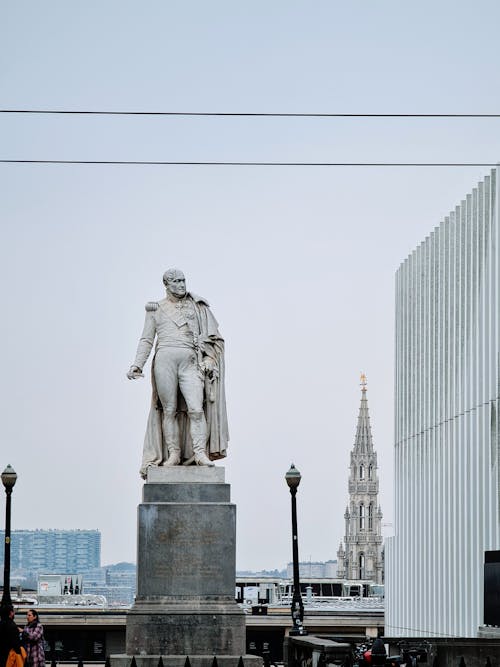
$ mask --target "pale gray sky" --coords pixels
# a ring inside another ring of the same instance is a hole
[[[0,403],[0,468],[11,462],[20,476],[13,497],[13,528],[100,528],[104,563],[135,559],[136,508],[142,488],[138,473],[149,398],[149,379],[134,383],[125,380],[143,323],[145,302],[162,298],[162,271],[176,265],[185,271],[190,289],[208,298],[227,342],[227,381],[231,444],[225,470],[238,511],[238,568],[282,567],[291,557],[289,494],[283,478],[292,460],[304,475],[299,492],[299,545],[301,559],[333,559],[344,528],[349,453],[353,443],[360,396],[359,372],[366,372],[374,441],[379,455],[382,506],[387,524],[392,520],[393,366],[394,274],[400,262],[489,170],[485,168],[367,168],[0,165],[2,347],[4,351]],[[0,29],[0,108],[174,111],[399,113],[494,113],[500,110],[498,31],[500,6],[496,0],[458,1],[290,1],[214,2],[18,0],[4,4]],[[500,119],[306,119],[22,116],[0,115],[0,159],[56,159],[457,162],[495,162],[500,159]]]

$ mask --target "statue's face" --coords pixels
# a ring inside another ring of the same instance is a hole
[[[186,283],[185,278],[183,273],[179,271],[174,274],[174,275],[169,277],[166,282],[166,286],[167,292],[175,297],[180,298],[184,297],[186,294]]]

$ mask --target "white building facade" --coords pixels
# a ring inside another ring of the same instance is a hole
[[[485,550],[500,550],[499,496],[500,478],[500,276],[499,171],[497,167],[466,197],[400,266],[396,278],[395,441],[395,513],[394,536],[386,541],[386,636],[476,636],[483,619],[483,567]]]

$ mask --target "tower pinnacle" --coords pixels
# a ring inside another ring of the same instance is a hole
[[[369,453],[373,452],[373,445],[370,421],[367,398],[367,386],[366,375],[361,374],[361,399],[354,446],[353,452],[362,453]]]

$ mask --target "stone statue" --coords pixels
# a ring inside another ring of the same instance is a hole
[[[148,466],[173,466],[193,463],[203,466],[214,466],[212,461],[226,456],[228,432],[224,384],[224,342],[218,330],[218,325],[205,299],[186,291],[185,275],[178,269],[169,269],[164,274],[163,281],[166,288],[166,299],[146,304],[146,317],[135,360],[126,376],[130,379],[143,377],[142,369],[149,356],[156,336],[156,347],[152,364],[152,403],[145,437],[141,476],[145,479]]]

